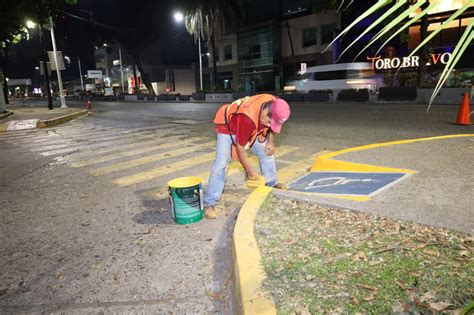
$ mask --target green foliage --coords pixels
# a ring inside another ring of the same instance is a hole
[[[226,27],[232,27],[234,22],[238,19],[240,12],[240,8],[238,0],[227,1],[217,0],[197,0],[195,1],[189,2],[185,9],[185,26],[188,32],[194,36],[196,40],[199,37],[209,40],[212,35],[221,36],[225,33]]]

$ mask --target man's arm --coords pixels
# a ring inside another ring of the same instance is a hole
[[[239,158],[239,161],[244,169],[245,170],[247,179],[257,179],[259,178],[259,174],[253,169],[249,162],[249,161],[245,148],[237,142],[235,144],[237,153]]]
[[[272,156],[275,152],[275,146],[274,137],[275,137],[272,131],[269,131],[267,137],[267,141],[266,145],[265,152],[267,156]]]

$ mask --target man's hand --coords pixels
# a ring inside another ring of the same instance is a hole
[[[260,179],[260,175],[253,170],[251,170],[247,172],[246,177],[247,180],[256,180]]]
[[[268,156],[272,156],[275,152],[275,145],[274,136],[273,132],[270,131],[267,138],[267,141],[265,149],[265,154]]]
[[[272,156],[275,152],[275,147],[274,143],[270,142],[267,141],[267,143],[265,149],[265,154],[268,156]]]

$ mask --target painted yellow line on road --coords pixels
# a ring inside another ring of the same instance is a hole
[[[180,140],[179,143],[173,142],[168,139],[167,138],[167,142],[161,144],[143,148],[132,150],[133,151],[128,150],[124,152],[120,152],[112,155],[103,156],[83,161],[77,162],[71,164],[72,167],[81,167],[113,160],[118,159],[123,157],[127,157],[149,152],[157,151],[158,150],[175,146],[180,145],[180,146],[188,143],[202,140],[203,138],[197,137],[199,138],[193,138],[184,140]],[[126,146],[129,148],[134,146],[132,145],[136,145],[139,143],[134,143],[136,144]]]
[[[167,175],[187,168],[208,162],[215,158],[215,152],[211,152],[176,163],[162,166],[157,168],[145,171],[139,173],[124,177],[118,179],[113,181],[115,183],[121,186],[128,186],[139,183],[155,179],[155,178]]]
[[[99,149],[90,150],[86,152],[82,152],[74,155],[75,158],[80,158],[92,156],[96,156],[104,154],[123,150],[139,146],[139,147],[147,145],[153,145],[160,142],[162,139],[154,137],[146,136],[137,138],[135,137],[130,137],[123,139],[110,141],[102,143],[95,143],[85,146],[88,148],[97,146]],[[166,138],[166,141],[172,141],[179,140],[180,136],[172,136]],[[131,141],[138,140],[145,140],[146,141],[137,141],[130,143]],[[178,143],[174,144],[178,146]],[[118,145],[114,145],[118,143]],[[108,146],[105,148],[103,147]]]
[[[111,165],[106,167],[101,168],[91,171],[91,174],[95,176],[99,176],[107,174],[114,172],[128,169],[139,166],[158,161],[166,159],[171,158],[185,154],[196,151],[198,149],[210,147],[215,145],[215,140],[210,142],[201,144],[196,144],[186,147],[170,151],[165,152],[155,155],[145,157]]]
[[[158,187],[160,188],[153,189],[144,193],[144,196],[156,200],[160,200],[166,198],[168,195],[166,187]],[[231,161],[228,168],[227,177],[234,175],[238,173],[244,173],[243,169],[241,165],[238,161]],[[299,149],[299,147],[287,146],[282,146],[277,148],[275,155],[276,158],[283,156],[287,154],[295,151]],[[211,171],[207,171],[196,175],[192,175],[202,179],[202,185],[206,185]],[[251,166],[255,168],[259,166],[258,158],[254,155],[250,155],[249,158]],[[307,164],[309,164],[314,160],[312,160]]]
[[[244,204],[241,209],[234,229],[233,240],[233,258],[234,279],[233,283],[234,287],[234,303],[238,314],[276,314],[276,310],[273,302],[263,287],[263,283],[266,278],[266,275],[261,263],[261,255],[254,234],[254,226],[256,215],[261,205],[272,189],[268,187],[262,186],[253,191]]]
[[[346,153],[364,150],[381,147],[388,146],[418,142],[425,141],[431,141],[436,140],[456,138],[463,137],[473,137],[474,134],[459,134],[455,135],[450,135],[430,137],[402,140],[388,142],[371,144],[350,148],[345,149],[338,151],[332,152],[324,155],[319,158],[323,159],[328,159]]]
[[[414,143],[418,142],[438,140],[466,137],[474,137],[474,134],[459,134],[457,135],[450,135],[430,137],[402,140],[365,145],[341,150],[325,154],[320,156],[315,160],[311,169],[312,172],[321,171],[334,171],[357,172],[393,172],[411,174],[417,173],[415,170],[395,168],[378,166],[374,165],[354,163],[330,159],[332,158],[347,153],[371,149],[382,147]],[[367,201],[372,198],[365,196],[335,195],[318,194],[299,192],[302,194],[321,195],[319,196],[360,201]]]

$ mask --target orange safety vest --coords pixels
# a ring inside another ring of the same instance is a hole
[[[249,149],[254,143],[258,136],[260,141],[264,141],[270,128],[264,127],[260,133],[258,130],[260,119],[260,115],[262,108],[262,104],[270,101],[274,101],[276,97],[269,94],[260,94],[255,96],[245,97],[237,100],[230,104],[226,104],[220,107],[217,111],[213,122],[217,125],[225,125],[229,128],[229,123],[233,115],[238,114],[244,114],[254,122],[255,128],[249,141],[244,148]]]

